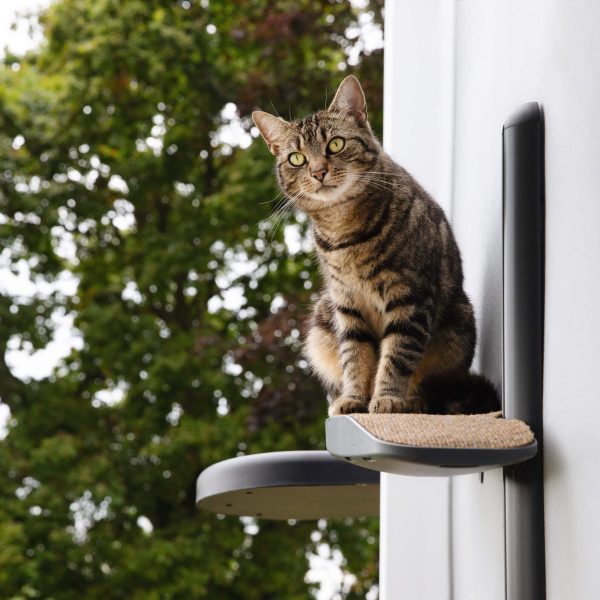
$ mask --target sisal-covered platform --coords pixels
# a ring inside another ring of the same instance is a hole
[[[374,470],[406,475],[439,476],[457,475],[483,471],[524,461],[534,456],[537,450],[537,443],[531,429],[522,421],[514,419],[503,419],[500,412],[472,415],[380,414],[356,414],[329,418],[326,423],[327,448],[335,456]]]
[[[528,426],[522,421],[514,419],[503,419],[500,411],[486,414],[464,415],[392,414],[388,415],[368,414],[357,414],[351,415],[359,424],[378,439],[395,444],[445,448],[516,448],[529,445],[534,442],[534,435]]]

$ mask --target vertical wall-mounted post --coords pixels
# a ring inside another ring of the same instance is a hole
[[[545,596],[545,572],[542,415],[544,318],[544,122],[542,108],[537,102],[522,105],[508,120],[503,127],[503,201],[504,207],[503,250],[504,306],[503,313],[504,348],[503,365],[503,404],[505,417],[520,419],[528,423],[536,436],[539,450],[534,459],[505,470],[506,600],[543,600]]]

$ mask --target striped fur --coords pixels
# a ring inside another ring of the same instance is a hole
[[[305,347],[306,355],[331,396],[330,414],[341,414],[368,410],[374,412],[478,412],[497,408],[497,394],[487,380],[468,374],[475,348],[476,332],[473,309],[464,291],[460,252],[442,209],[407,172],[385,154],[366,120],[366,106],[360,84],[352,75],[343,81],[329,109],[290,123],[266,113],[253,113],[253,118],[276,159],[278,179],[283,191],[312,221],[314,239],[325,287],[313,310]],[[487,390],[480,406],[470,393],[468,407],[450,393],[447,405],[442,399],[445,381],[463,391],[471,385]],[[336,136],[345,139],[344,149],[335,155],[328,152],[328,142]],[[298,168],[287,157],[298,151],[306,157],[306,163]]]

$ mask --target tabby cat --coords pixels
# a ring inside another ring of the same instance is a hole
[[[393,162],[383,151],[368,122],[365,98],[358,80],[353,75],[344,79],[328,109],[291,123],[262,111],[253,112],[253,120],[275,158],[278,181],[286,196],[310,217],[319,262],[325,285],[312,314],[304,349],[311,366],[326,386],[331,398],[330,415],[360,412],[386,413],[391,412],[472,413],[492,411],[500,407],[496,391],[485,378],[468,372],[474,355],[476,331],[473,309],[463,289],[463,275],[459,249],[442,209],[404,169]]]

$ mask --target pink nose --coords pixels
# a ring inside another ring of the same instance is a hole
[[[319,181],[322,183],[328,171],[326,168],[321,168],[311,172],[311,175]]]

